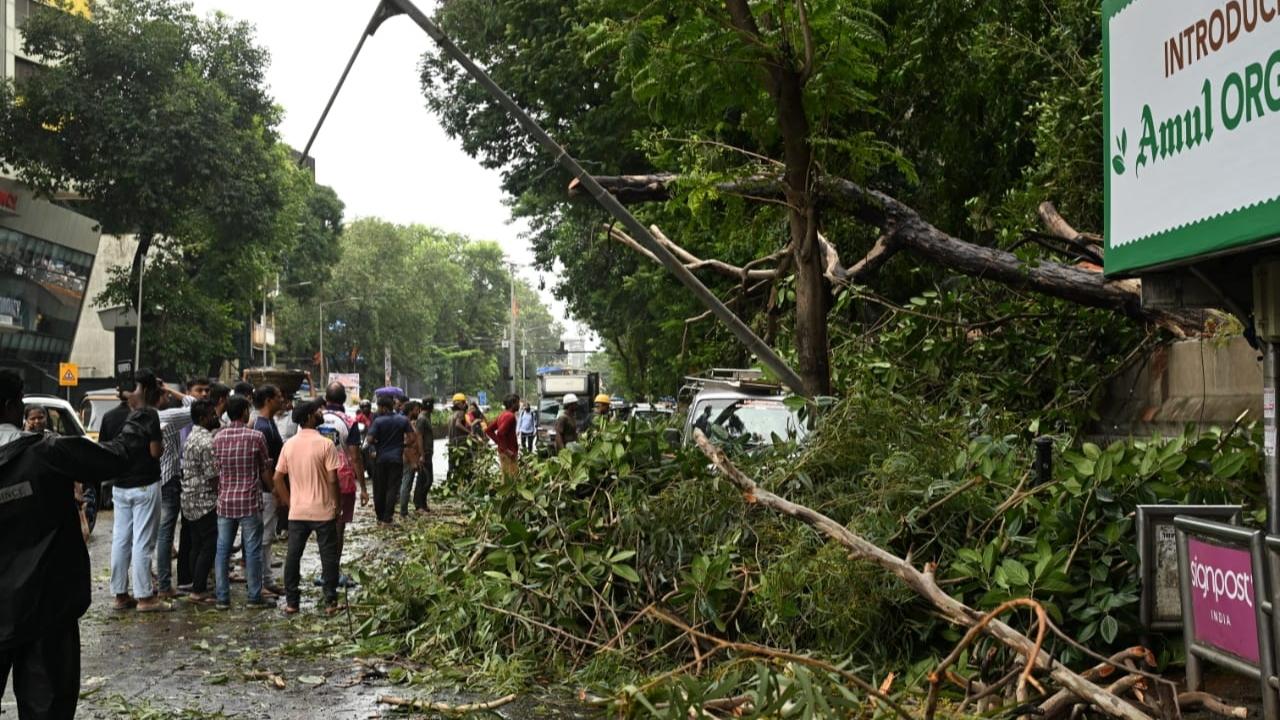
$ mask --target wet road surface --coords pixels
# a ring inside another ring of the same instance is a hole
[[[320,571],[315,539],[311,539],[303,556],[301,613],[286,617],[281,609],[248,609],[244,583],[232,583],[232,608],[229,612],[177,600],[172,612],[146,614],[113,610],[109,579],[112,514],[104,510],[89,541],[93,596],[91,607],[80,623],[82,652],[80,718],[241,718],[370,718],[408,715],[375,702],[380,693],[413,698],[425,697],[425,689],[392,685],[379,677],[376,660],[356,661],[349,649],[353,636],[345,613],[329,618],[316,610],[321,591],[311,581]],[[371,506],[357,507],[355,522],[348,527],[344,569],[395,536],[377,528]],[[580,708],[560,709],[532,697],[520,699],[487,716],[511,718],[558,718],[576,715]],[[446,472],[444,442],[435,442],[434,468],[438,488]],[[17,717],[12,689],[8,687],[0,701],[0,716]],[[452,703],[492,699],[489,695],[481,697],[442,695],[431,699]],[[275,564],[283,561],[286,543],[277,539],[272,549]],[[273,579],[282,584],[282,567],[272,567]],[[359,591],[350,593],[353,603]]]

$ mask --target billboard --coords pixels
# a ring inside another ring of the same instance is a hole
[[[354,403],[358,401],[360,394],[360,377],[359,373],[329,373],[328,378],[328,383],[338,382],[344,386],[347,390],[348,403]]]
[[[1272,0],[1103,0],[1104,112],[1105,273],[1112,275],[1181,264],[1219,254],[1239,251],[1280,236],[1280,147],[1273,140],[1280,127],[1280,9]]]

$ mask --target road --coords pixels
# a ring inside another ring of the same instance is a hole
[[[303,557],[303,612],[288,618],[279,610],[250,610],[244,607],[244,584],[232,585],[233,610],[224,612],[179,601],[173,612],[149,614],[113,611],[109,580],[112,514],[103,512],[89,541],[93,596],[91,608],[81,622],[82,664],[82,697],[78,718],[157,717],[216,717],[219,712],[239,718],[365,718],[378,715],[376,695],[387,690],[359,682],[362,668],[350,659],[304,649],[308,641],[350,638],[346,617],[325,618],[315,610],[320,591],[306,582],[320,571],[314,539]],[[347,558],[358,557],[364,550],[388,537],[375,524],[371,506],[357,509],[354,525],[349,526]],[[16,704],[8,687],[0,701],[0,714],[16,717]],[[282,677],[285,687],[279,690],[268,680],[247,679],[255,672],[267,672]],[[445,471],[443,444],[437,441],[434,468],[440,481]],[[283,561],[285,543],[277,542],[273,549],[276,562]],[[146,711],[163,709],[164,713],[153,716]],[[273,570],[278,580],[283,570],[278,567]]]

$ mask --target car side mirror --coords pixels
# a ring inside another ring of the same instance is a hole
[[[680,430],[676,428],[666,428],[662,435],[665,441],[672,447],[679,447],[682,440],[682,434]]]

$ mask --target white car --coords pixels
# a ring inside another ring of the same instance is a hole
[[[23,399],[25,407],[39,406],[44,408],[47,416],[47,428],[62,436],[79,437],[87,434],[79,415],[69,402],[61,398],[47,395],[25,395]]]

